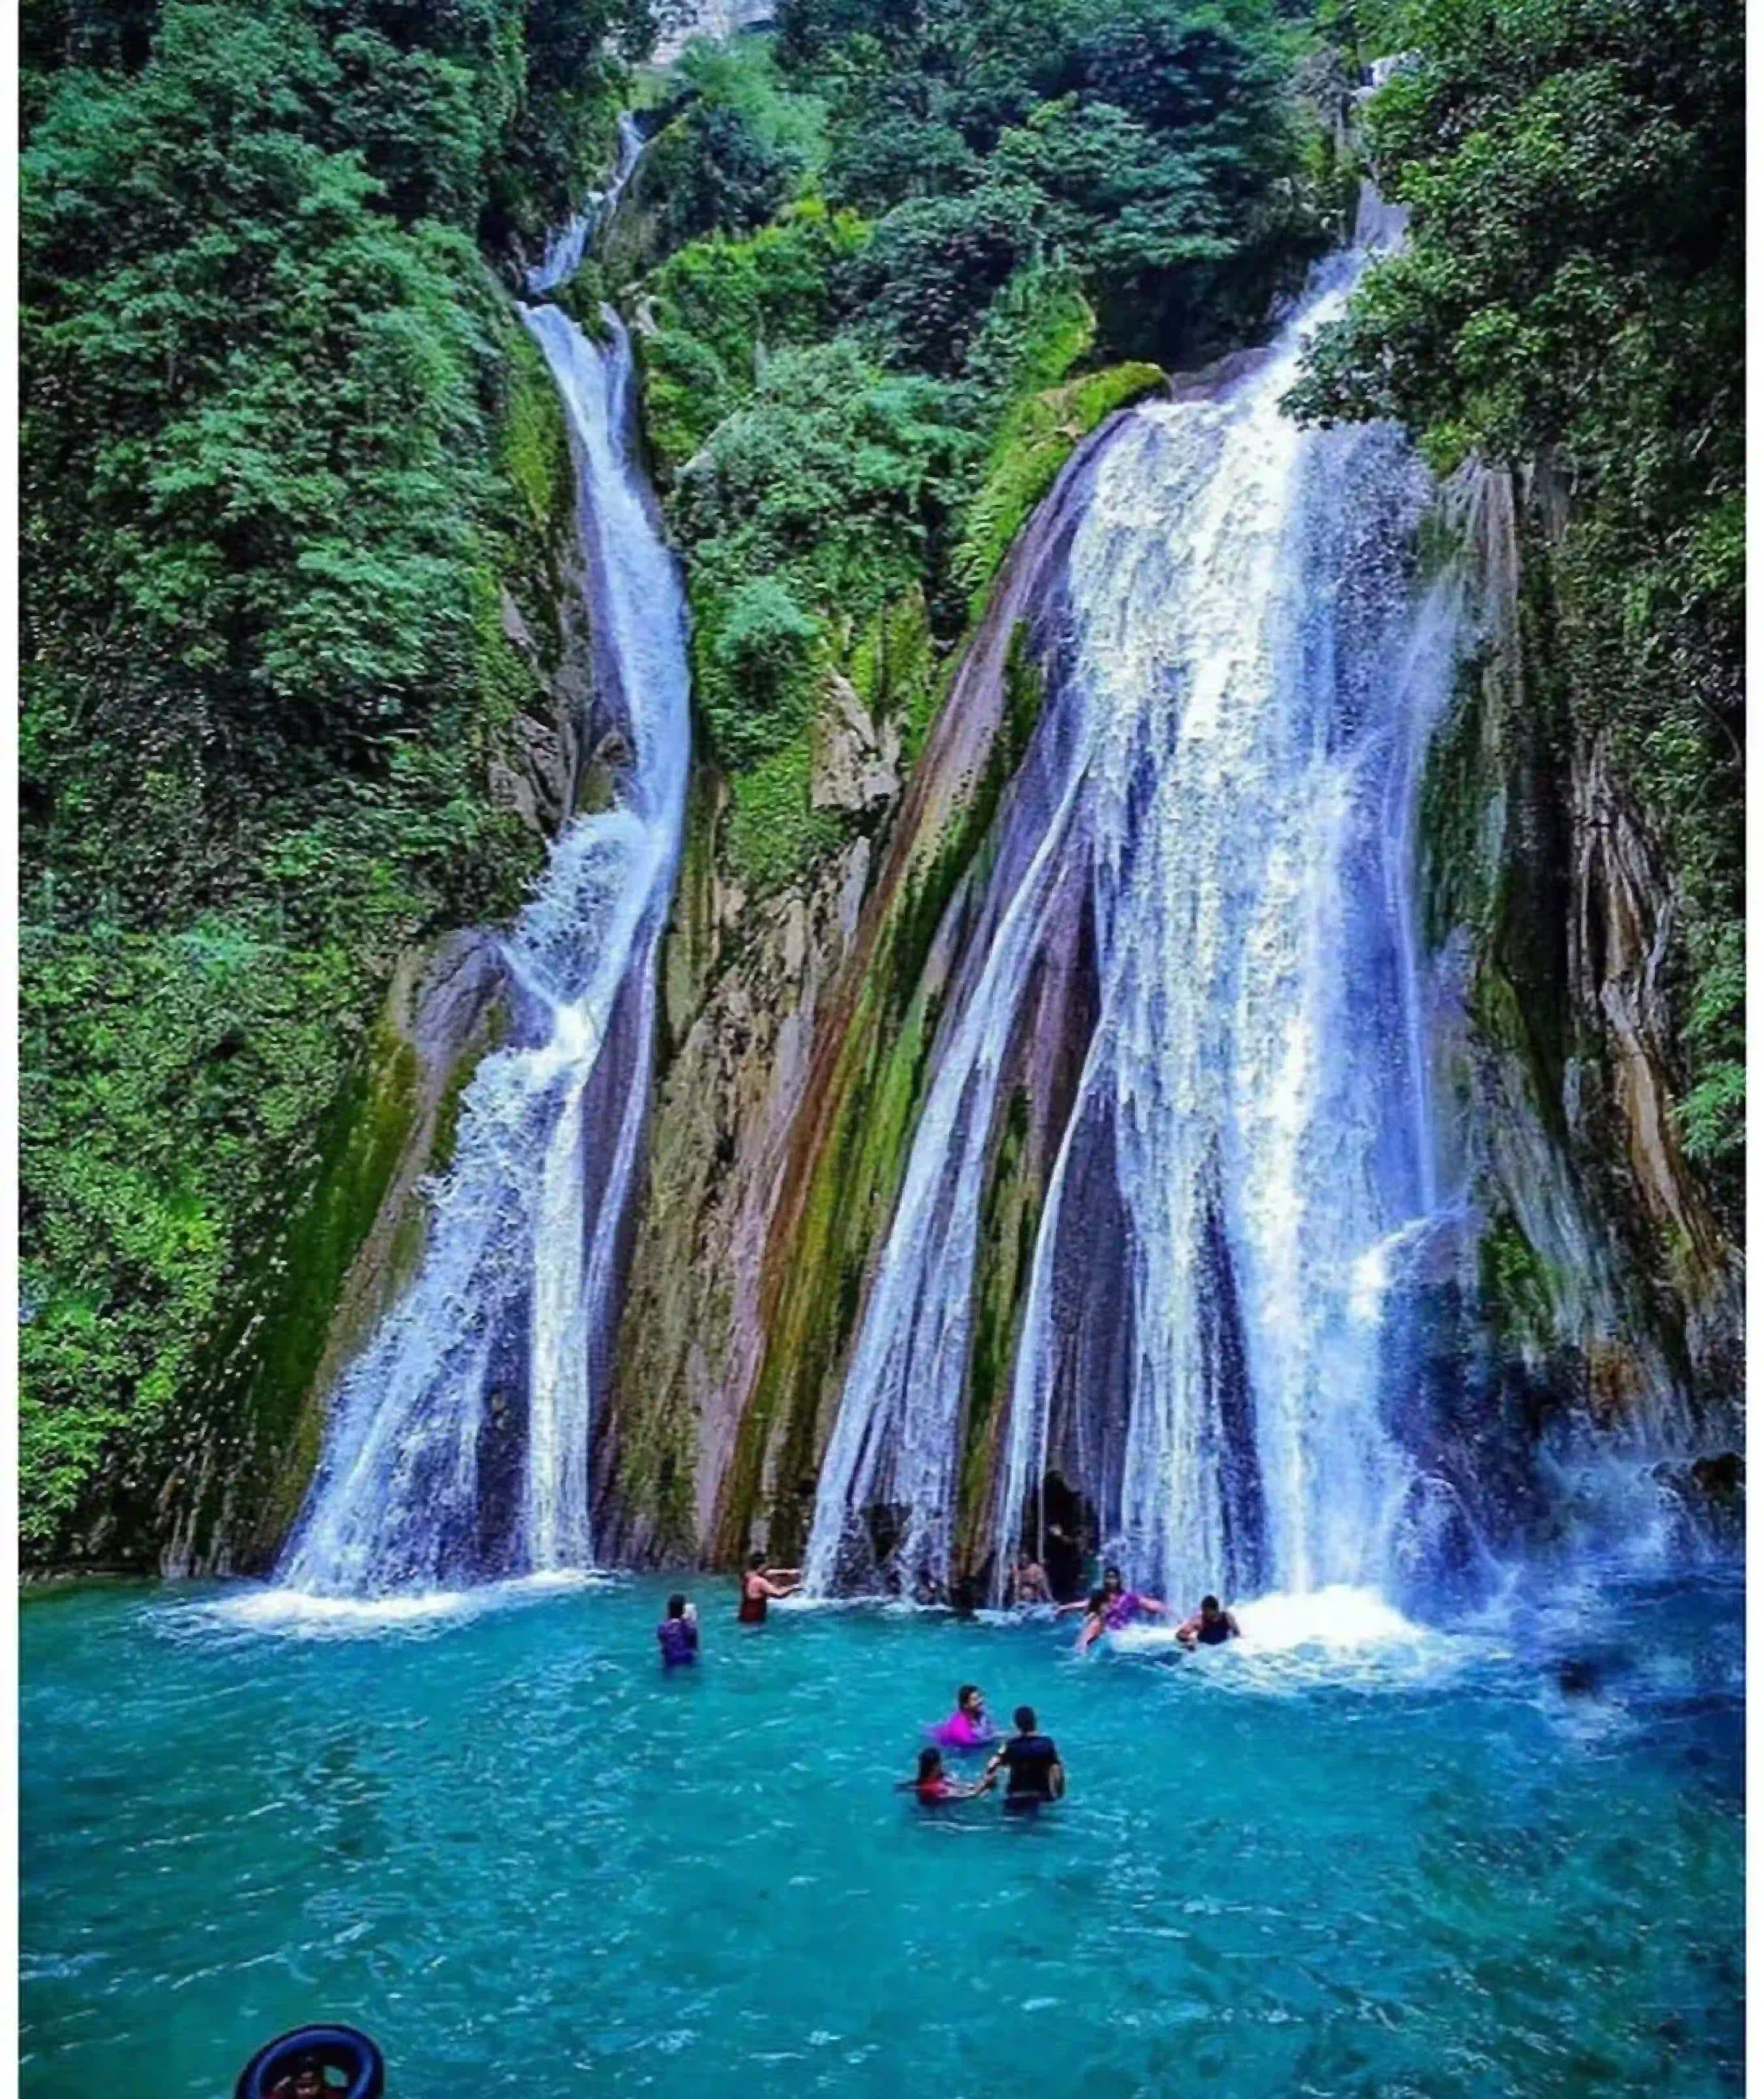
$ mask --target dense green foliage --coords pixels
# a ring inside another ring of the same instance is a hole
[[[693,99],[656,139],[649,180],[685,199],[721,199],[715,225],[677,246],[667,228],[702,225],[709,206],[646,205],[629,263],[640,271],[647,426],[692,588],[699,712],[734,786],[729,840],[745,877],[769,885],[838,838],[838,825],[808,803],[816,711],[835,674],[904,716],[909,748],[929,714],[938,664],[960,637],[1012,535],[1080,436],[1157,376],[1130,353],[1194,360],[1256,332],[1273,294],[1329,236],[1338,195],[1318,154],[1318,121],[1287,86],[1301,45],[1269,5],[1205,6],[1183,0],[980,0],[903,7],[785,0],[776,37],[687,61]],[[878,636],[928,622],[934,649],[908,649],[912,675],[875,675]],[[790,192],[758,226],[763,170]],[[724,176],[737,139],[742,178]]]
[[[1742,962],[1744,52],[1740,9],[1720,0],[1407,0],[1363,11],[1385,46],[1411,55],[1366,110],[1367,147],[1387,192],[1410,207],[1410,244],[1368,275],[1344,320],[1322,333],[1296,404],[1308,416],[1394,416],[1410,425],[1442,469],[1468,454],[1536,469],[1565,495],[1567,524],[1555,544],[1531,549],[1554,587],[1555,642],[1569,718],[1583,748],[1603,741],[1661,840],[1678,900],[1671,958],[1686,1090],[1681,1117],[1687,1146],[1735,1207],[1743,1129]]]
[[[508,915],[538,861],[539,842],[489,791],[540,678],[560,645],[558,556],[572,513],[569,455],[556,397],[495,273],[534,250],[610,155],[614,112],[653,29],[649,0],[27,0],[22,24],[22,1486],[27,1553],[75,1550],[102,1488],[163,1478],[162,1424],[261,1300],[265,1261],[346,1116],[395,958],[442,929]],[[1687,1146],[1733,1204],[1740,1138],[1741,50],[1729,0],[781,0],[776,34],[688,55],[648,90],[654,139],[603,248],[565,296],[585,316],[610,293],[637,324],[648,443],[691,591],[701,741],[728,779],[726,869],[750,891],[781,886],[875,815],[816,799],[819,741],[837,696],[895,723],[909,760],[1010,543],[1079,440],[1160,376],[1251,339],[1339,223],[1348,176],[1331,125],[1359,57],[1401,47],[1414,55],[1368,108],[1367,146],[1413,233],[1320,341],[1295,405],[1309,416],[1396,415],[1444,466],[1470,452],[1523,464],[1565,496],[1566,525],[1537,561],[1564,715],[1585,747],[1601,740],[1657,834],[1678,896],[1670,952]]]
[[[171,0],[161,8],[33,6],[25,24],[23,284],[22,1482],[26,1549],[63,1545],[90,1481],[121,1455],[141,1463],[171,1395],[198,1379],[242,1273],[288,1212],[400,948],[438,928],[508,913],[536,862],[536,842],[488,795],[486,771],[536,680],[502,632],[501,589],[515,584],[541,648],[556,636],[543,585],[570,487],[561,424],[547,376],[485,264],[485,247],[537,239],[604,148],[621,73],[606,37],[647,41],[647,10],[633,0],[475,0],[412,7],[384,0]]]

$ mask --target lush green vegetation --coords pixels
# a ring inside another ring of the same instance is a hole
[[[68,6],[37,0],[25,13],[21,249],[23,322],[22,1501],[27,1551],[64,1548],[94,1476],[125,1457],[151,1473],[152,1440],[173,1394],[199,1380],[245,1274],[304,1180],[398,949],[439,928],[508,913],[536,862],[537,842],[488,794],[486,773],[537,680],[503,632],[502,590],[512,586],[542,653],[557,640],[546,585],[568,508],[568,460],[550,384],[486,262],[560,217],[604,152],[623,73],[609,37],[647,46],[641,0],[274,0]]]
[[[23,19],[22,1486],[27,1553],[67,1554],[104,1487],[162,1478],[166,1412],[232,1347],[297,1196],[341,1143],[395,957],[442,929],[507,916],[538,862],[539,841],[489,791],[539,676],[559,648],[557,558],[570,515],[568,451],[552,389],[497,277],[559,221],[609,154],[614,113],[652,33],[649,0],[28,0]],[[1670,952],[1687,1146],[1734,1207],[1740,1137],[1741,48],[1727,0],[783,0],[776,30],[648,81],[654,140],[604,250],[566,295],[585,316],[609,292],[638,323],[648,442],[692,593],[702,740],[731,786],[719,852],[750,891],[784,885],[874,814],[816,805],[817,744],[839,679],[914,752],[1010,541],[1080,438],[1159,376],[1249,340],[1339,224],[1351,177],[1328,121],[1357,61],[1381,49],[1414,55],[1368,108],[1367,147],[1413,231],[1320,342],[1296,405],[1310,416],[1396,415],[1443,467],[1470,452],[1522,464],[1564,496],[1560,535],[1533,550],[1551,645],[1536,668],[1583,748],[1600,740],[1657,834],[1678,894]]]
[[[1584,750],[1602,743],[1659,839],[1678,901],[1669,959],[1684,1089],[1681,1122],[1687,1148],[1736,1213],[1743,1132],[1743,23],[1733,0],[1405,0],[1359,9],[1361,37],[1411,57],[1366,108],[1366,143],[1384,188],[1410,209],[1409,245],[1367,276],[1346,319],[1322,336],[1296,404],[1311,416],[1393,415],[1410,425],[1441,469],[1470,453],[1535,470],[1564,498],[1565,526],[1547,545],[1536,518],[1529,567],[1547,583],[1554,659],[1533,667],[1559,682],[1572,733]]]
[[[733,785],[728,842],[743,878],[768,887],[838,838],[839,822],[808,802],[816,713],[835,674],[902,719],[909,750],[932,711],[936,680],[1016,530],[1080,437],[1159,376],[1155,363],[1198,361],[1260,329],[1272,296],[1331,235],[1340,191],[1323,126],[1290,84],[1307,40],[1268,4],[1194,5],[1192,0],[930,0],[909,7],[833,0],[784,0],[776,36],[687,62],[692,99],[659,133],[644,179],[666,202],[638,200],[631,232],[609,249],[651,326],[644,338],[647,426],[692,586],[700,716]],[[883,636],[905,624],[929,636],[878,676]]]

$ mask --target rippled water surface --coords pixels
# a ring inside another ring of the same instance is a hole
[[[1733,2092],[1740,2085],[1741,1866],[1740,1598],[1726,1585],[1603,1591],[1480,1633],[1420,1638],[1356,1607],[1250,1611],[1242,1649],[1183,1657],[1156,1644],[1076,1661],[1068,1630],[863,1610],[777,1612],[764,1629],[737,1630],[728,1592],[702,1585],[707,1658],[697,1673],[664,1679],[653,1660],[662,1586],[624,1582],[490,1600],[468,1615],[279,1622],[273,1603],[193,1590],[87,1588],[33,1600],[21,1613],[24,2082],[30,2099],[218,2099],[257,2042],[310,2016],[359,2022],[386,2048],[394,2099],[583,2094],[1086,2098],[1179,2092],[1427,2099]],[[924,1815],[891,1788],[966,1678],[1001,1713],[1027,1697],[1065,1754],[1071,1796],[1034,1826],[1006,1825],[989,1802]],[[1323,1648],[1312,1636],[1331,1624],[1369,1643]]]

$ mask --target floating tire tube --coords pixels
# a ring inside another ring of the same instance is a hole
[[[326,2099],[381,2099],[385,2088],[384,2062],[379,2048],[367,2035],[347,2025],[318,2024],[295,2029],[268,2043],[254,2055],[240,2074],[235,2087],[235,2099],[277,2099],[279,2086],[293,2089],[293,2080],[301,2069],[310,2066],[341,2074],[348,2081],[341,2088],[326,2080]]]

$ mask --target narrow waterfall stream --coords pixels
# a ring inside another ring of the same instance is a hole
[[[614,169],[605,190],[589,194],[579,212],[548,243],[540,263],[527,273],[527,289],[535,296],[546,294],[567,281],[581,266],[591,240],[612,215],[643,152],[645,141],[635,113],[622,110],[617,121],[618,149]]]
[[[600,708],[626,744],[610,807],[570,823],[505,946],[518,1009],[513,1041],[482,1063],[464,1096],[454,1164],[434,1193],[421,1271],[338,1389],[323,1462],[278,1571],[288,1587],[328,1595],[369,1595],[589,1565],[589,1440],[616,1319],[622,1236],[652,1076],[658,946],[670,907],[680,847],[689,751],[687,621],[683,589],[635,452],[631,345],[616,315],[605,311],[605,342],[596,343],[554,305],[521,311],[555,377],[570,425]]]
[[[1427,728],[1450,687],[1458,620],[1454,582],[1418,583],[1415,538],[1434,487],[1399,433],[1382,426],[1303,430],[1279,412],[1309,332],[1342,306],[1366,250],[1335,259],[1269,352],[1124,418],[1095,460],[1065,576],[1064,607],[1032,636],[1048,684],[1036,738],[1005,802],[979,939],[944,1014],[922,1114],[821,1473],[806,1572],[812,1589],[939,1589],[988,1564],[995,1595],[1018,1544],[1041,1536],[1050,1473],[1092,1512],[1099,1545],[1142,1586],[1167,1595],[1388,1583],[1401,1555],[1414,1474],[1400,1437],[1401,1366],[1386,1359],[1379,1283],[1388,1253],[1436,1204],[1413,888],[1413,808]],[[972,1393],[978,1236],[1014,1044],[1032,1018],[1045,957],[1072,929],[1089,952],[1095,1020],[1040,1208],[1007,1393]],[[983,1551],[957,1565],[958,1485],[976,1406],[996,1397],[1003,1412]]]

